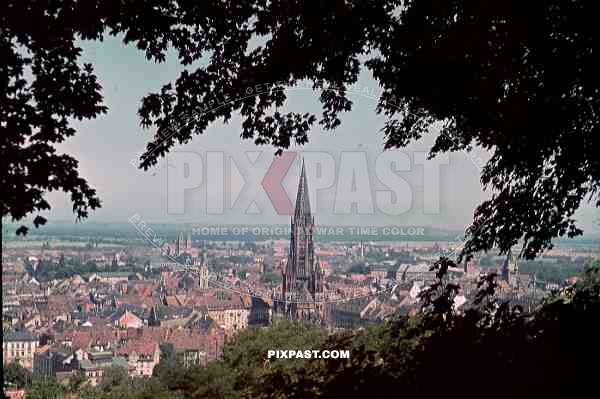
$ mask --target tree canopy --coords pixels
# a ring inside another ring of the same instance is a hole
[[[61,399],[65,397],[65,388],[55,380],[37,380],[33,385],[27,392],[26,399]]]
[[[493,154],[482,170],[481,183],[493,192],[492,198],[477,206],[464,254],[497,247],[504,252],[521,240],[525,257],[532,258],[558,236],[582,234],[572,215],[585,200],[600,206],[599,108],[597,58],[592,53],[597,32],[592,0],[573,1],[549,0],[435,0],[359,0],[266,2],[261,0],[219,1],[68,1],[42,5],[29,0],[5,2],[0,17],[0,52],[3,57],[0,74],[5,89],[0,101],[2,138],[3,185],[10,195],[2,199],[2,216],[20,217],[49,207],[42,194],[49,189],[69,192],[78,218],[101,205],[95,192],[76,172],[77,161],[67,155],[56,155],[54,144],[76,133],[68,119],[92,118],[106,111],[92,65],[80,65],[76,39],[101,40],[104,34],[122,34],[126,43],[135,43],[150,61],[165,61],[167,49],[174,49],[185,68],[174,82],[166,82],[161,89],[144,97],[139,112],[142,125],[156,132],[140,160],[142,169],[150,168],[177,143],[186,143],[218,120],[229,121],[234,113],[242,117],[241,137],[280,150],[309,141],[309,131],[316,123],[329,130],[339,127],[341,114],[353,108],[349,92],[363,67],[368,68],[383,89],[376,111],[389,118],[384,129],[387,148],[397,148],[440,130],[429,155],[481,146]],[[319,97],[323,110],[319,117],[299,110],[283,112],[289,88],[308,81]],[[190,65],[206,56],[207,64],[196,68]]]
[[[31,383],[32,379],[32,373],[27,369],[23,367],[20,363],[14,361],[7,364],[3,367],[3,376],[4,386],[12,384],[19,388],[25,387]]]

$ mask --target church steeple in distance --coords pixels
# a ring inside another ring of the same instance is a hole
[[[303,318],[317,310],[315,306],[320,300],[320,296],[323,292],[323,276],[314,252],[314,218],[311,213],[307,177],[303,160],[299,182],[294,214],[291,220],[291,233],[288,260],[283,273],[283,285],[282,290],[284,305],[282,310],[292,319]]]

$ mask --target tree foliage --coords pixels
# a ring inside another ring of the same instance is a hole
[[[37,4],[31,1],[4,1],[0,15],[0,54],[3,61],[0,67],[0,83],[3,89],[0,95],[0,123],[3,197],[1,202],[3,218],[9,216],[14,220],[20,220],[31,213],[51,209],[44,196],[47,191],[61,190],[69,193],[78,219],[85,218],[90,210],[101,206],[96,193],[78,173],[78,161],[69,155],[57,153],[55,145],[74,135],[76,131],[70,124],[70,120],[92,118],[106,111],[100,92],[100,86],[90,64],[83,65],[78,61],[82,50],[75,45],[76,36],[98,38],[105,27],[100,19],[86,27],[79,12],[92,13],[93,7],[84,7],[78,2]],[[37,215],[33,223],[37,227],[45,223],[45,219]],[[17,230],[18,235],[28,231],[24,226]]]
[[[186,369],[183,365],[177,361],[175,356],[169,356],[161,360],[160,364],[155,368],[154,377],[171,392],[175,392],[185,397],[200,398],[241,398],[252,393],[251,388],[259,377],[279,369],[286,369],[291,373],[303,364],[301,359],[267,359],[268,350],[288,350],[292,348],[313,349],[318,349],[325,338],[325,333],[318,328],[298,323],[282,321],[268,328],[260,328],[244,330],[237,335],[234,341],[227,344],[224,349],[224,355],[221,361],[210,362],[206,367],[194,367]]]
[[[153,377],[164,387],[170,390],[176,390],[188,385],[189,380],[183,371],[185,367],[180,355],[177,354],[173,344],[162,344],[161,349],[160,362],[155,367],[153,371]]]
[[[138,379],[123,381],[118,385],[113,386],[107,390],[103,390],[97,387],[95,388],[87,387],[77,392],[76,397],[83,399],[169,399],[173,399],[177,398],[177,394],[173,391],[169,391],[167,387],[161,384],[159,380],[155,379]]]
[[[89,382],[88,378],[84,371],[78,370],[71,374],[68,378],[66,382],[66,390],[71,394],[76,394],[78,393],[88,386]]]
[[[429,155],[481,146],[494,154],[482,169],[481,181],[494,195],[477,208],[464,254],[498,246],[503,252],[522,239],[524,256],[530,258],[551,244],[552,237],[582,234],[572,215],[586,198],[600,206],[600,169],[598,136],[599,108],[597,58],[592,53],[597,32],[592,0],[566,2],[559,0],[505,1],[451,0],[433,1],[367,0],[316,2],[303,1],[267,2],[258,0],[222,1],[70,1],[40,5],[30,0],[7,1],[0,15],[0,78],[5,89],[0,100],[2,138],[3,186],[9,195],[2,198],[2,215],[19,219],[32,212],[50,208],[43,195],[46,190],[69,191],[77,217],[84,217],[100,205],[95,193],[77,173],[77,161],[67,155],[57,155],[54,145],[75,133],[68,120],[92,118],[106,111],[92,66],[78,62],[81,51],[75,39],[101,40],[104,34],[121,35],[125,43],[134,43],[150,60],[163,62],[169,49],[174,50],[185,68],[177,79],[143,98],[139,113],[142,125],[154,129],[155,135],[140,160],[142,169],[152,167],[177,143],[185,143],[218,120],[228,122],[235,113],[242,117],[241,137],[282,149],[308,142],[310,129],[317,123],[327,130],[339,127],[342,113],[352,110],[351,88],[363,67],[368,68],[383,89],[376,110],[389,118],[384,130],[387,148],[402,147],[439,128],[440,132]],[[306,81],[318,94],[323,110],[320,117],[294,109],[286,101],[289,90]],[[190,65],[203,58],[208,63],[198,67]]]
[[[349,273],[364,274],[368,274],[370,270],[368,266],[367,266],[363,263],[354,263],[348,270]]]
[[[343,1],[312,3],[303,1],[275,2],[248,1],[208,6],[200,19],[185,12],[190,21],[197,21],[193,50],[178,51],[185,62],[210,53],[210,63],[191,72],[185,70],[176,81],[145,97],[140,112],[143,125],[157,127],[156,136],[141,159],[144,169],[152,165],[177,142],[185,143],[219,119],[227,122],[234,112],[242,115],[242,136],[280,149],[307,142],[309,129],[317,120],[313,114],[280,111],[287,99],[287,90],[304,81],[312,82],[324,109],[318,123],[328,130],[340,125],[340,115],[353,107],[349,87],[356,83],[362,66],[369,68],[383,89],[377,110],[389,118],[384,130],[387,148],[402,147],[440,127],[440,134],[431,150],[431,156],[448,151],[469,150],[474,143],[494,153],[482,170],[482,184],[494,192],[492,199],[478,206],[464,253],[498,247],[504,251],[523,239],[523,255],[529,258],[550,245],[552,237],[581,234],[571,216],[587,196],[600,205],[600,166],[597,127],[599,114],[598,83],[595,73],[597,62],[591,52],[596,34],[591,1],[565,2],[557,0],[519,1],[407,1],[380,1]],[[210,24],[210,16],[219,16],[220,24]],[[216,100],[230,98],[223,104]]]
[[[122,367],[118,366],[111,366],[104,370],[101,382],[99,385],[99,389],[104,392],[108,392],[112,390],[116,387],[126,385],[130,382],[130,378],[126,369]]]
[[[277,273],[271,271],[267,271],[261,275],[261,280],[266,283],[269,284],[276,284],[281,283],[282,279],[281,275]]]
[[[251,329],[241,331],[236,338],[235,345],[226,346],[224,352],[224,363],[237,370],[245,370],[253,374],[259,369],[265,367],[265,361],[268,350],[285,350],[296,347],[306,349],[317,349],[324,338],[324,332],[315,327],[301,323],[281,321],[270,327]],[[269,368],[278,367],[294,367],[294,360],[272,359],[269,363]]]
[[[593,368],[588,366],[600,352],[597,338],[600,328],[597,317],[600,313],[600,269],[590,269],[585,278],[566,291],[553,295],[531,314],[526,314],[518,307],[494,300],[491,294],[495,288],[494,276],[487,277],[481,281],[477,306],[461,313],[449,308],[455,290],[441,278],[434,290],[424,293],[425,311],[416,317],[402,317],[366,333],[332,336],[323,347],[330,349],[351,348],[351,359],[331,359],[306,362],[302,368],[289,372],[279,369],[263,376],[252,388],[250,397],[267,398],[335,398],[388,397],[400,394],[412,397],[450,397],[479,398],[483,396],[493,398],[513,398],[582,396],[594,389]]]
[[[28,390],[26,395],[26,399],[61,399],[65,397],[65,388],[54,379],[43,379],[35,382],[32,387]]]
[[[503,1],[448,0],[444,1],[411,1],[397,24],[385,33],[389,45],[382,47],[380,56],[367,62],[384,88],[383,101],[398,95],[402,98],[400,110],[380,102],[380,109],[392,118],[385,129],[389,146],[401,146],[427,133],[433,123],[441,123],[441,133],[432,149],[431,156],[446,151],[466,150],[475,143],[493,152],[492,158],[483,167],[481,178],[483,185],[493,191],[493,197],[477,208],[465,252],[489,249],[495,245],[506,251],[520,239],[524,239],[523,254],[529,258],[550,245],[550,240],[557,236],[581,234],[571,215],[587,197],[600,206],[600,162],[598,158],[599,86],[594,71],[598,64],[592,52],[598,33],[590,13],[591,1],[564,2],[559,0]]]
[[[32,382],[32,373],[27,369],[23,367],[20,363],[14,361],[7,364],[3,367],[3,376],[4,386],[12,384],[19,388],[22,388],[28,385]]]
[[[64,279],[72,277],[76,275],[84,275],[97,272],[102,270],[95,262],[89,261],[82,263],[75,259],[70,259],[67,261],[61,258],[58,263],[42,260],[39,263],[34,270],[32,263],[26,262],[25,266],[26,270],[40,282],[44,282],[56,279]]]

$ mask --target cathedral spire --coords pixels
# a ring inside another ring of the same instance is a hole
[[[314,219],[311,214],[308,186],[304,160],[302,160],[301,172],[299,182],[294,215],[291,221],[290,248],[286,265],[282,273],[283,280],[281,298],[275,305],[275,311],[293,319],[309,319],[317,316],[321,318],[323,309],[320,302],[324,292],[322,273],[314,252]]]
[[[301,218],[305,218],[305,220],[310,221],[311,217],[311,210],[308,189],[307,176],[306,178],[304,158],[302,161],[301,175],[299,181],[294,217],[298,222]]]

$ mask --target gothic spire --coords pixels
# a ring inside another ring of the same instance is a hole
[[[302,160],[302,165],[301,174],[299,182],[294,216],[295,220],[300,221],[301,218],[305,218],[305,220],[310,221],[311,216],[311,212],[308,189],[307,177],[306,177],[304,160]]]

